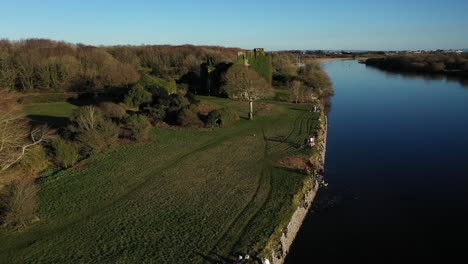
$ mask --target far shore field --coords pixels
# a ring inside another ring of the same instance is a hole
[[[353,58],[348,57],[346,58],[321,58],[313,59],[314,61],[321,62],[333,61],[340,60],[353,60]]]

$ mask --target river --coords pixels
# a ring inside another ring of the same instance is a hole
[[[287,263],[415,263],[440,261],[444,263],[458,256],[464,256],[460,263],[466,263],[464,254],[468,247],[468,88],[455,81],[431,80],[388,73],[366,66],[355,61],[332,61],[324,63],[325,68],[333,81],[335,90],[329,120],[328,140],[325,177],[329,184],[327,188],[320,189],[313,207],[306,218],[287,259]]]

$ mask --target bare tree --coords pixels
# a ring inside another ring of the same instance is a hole
[[[93,106],[85,106],[79,108],[76,113],[75,121],[76,121],[79,128],[83,131],[93,130],[97,128],[98,124],[102,121],[102,115],[98,108],[97,108]]]
[[[331,80],[327,74],[318,63],[308,63],[302,68],[298,71],[298,76],[302,81],[312,101],[314,100],[314,97],[325,100],[327,98],[333,95],[334,93]]]
[[[35,214],[37,207],[37,198],[38,186],[34,182],[34,178],[22,178],[24,179],[15,180],[8,188],[8,200],[7,213],[5,217],[5,224],[15,227],[18,229],[23,229],[36,220],[39,220]]]
[[[0,98],[3,98],[0,102],[0,171],[4,171],[20,161],[26,154],[29,149],[34,146],[42,143],[47,140],[50,134],[50,131],[45,125],[31,130],[21,111],[21,105],[17,102],[14,94],[6,90],[0,90]]]
[[[289,83],[290,93],[290,100],[294,101],[296,104],[302,100],[301,96],[303,88],[303,83],[297,80],[295,80]]]
[[[249,118],[253,120],[253,102],[259,99],[267,97],[273,95],[273,90],[271,86],[254,70],[249,67],[243,66],[245,65],[235,64],[228,70],[224,77],[225,85],[224,90],[230,98],[235,99],[245,100],[249,102]]]

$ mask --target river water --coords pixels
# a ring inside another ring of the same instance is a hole
[[[329,116],[328,140],[325,177],[330,186],[321,189],[288,256],[287,263],[418,263],[439,261],[443,263],[465,263],[468,252],[468,88],[455,81],[431,80],[388,73],[351,61],[335,61],[323,63],[333,82],[336,93],[332,100],[332,109]],[[458,256],[463,256],[460,262],[450,262]]]

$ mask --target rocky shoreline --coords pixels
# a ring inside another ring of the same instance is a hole
[[[319,175],[321,171],[323,171],[324,167],[326,151],[328,124],[328,120],[326,115],[322,114],[323,123],[319,133],[319,143],[318,141],[319,154],[311,157],[310,162],[314,165],[313,184],[305,196],[302,202],[293,214],[288,224],[282,234],[280,240],[280,245],[278,245],[278,250],[271,252],[271,258],[270,263],[277,264],[283,264],[296,237],[310,208],[311,208],[316,195],[323,180],[321,175]]]

